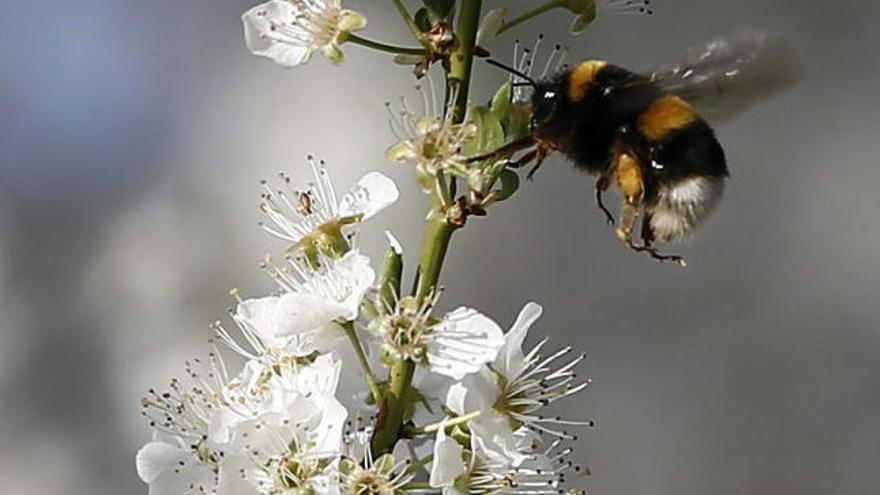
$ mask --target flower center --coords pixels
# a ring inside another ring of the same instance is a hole
[[[340,33],[339,25],[341,18],[342,9],[339,7],[328,7],[315,12],[302,15],[307,18],[304,23],[311,35],[314,45],[320,47],[328,45],[332,43]]]

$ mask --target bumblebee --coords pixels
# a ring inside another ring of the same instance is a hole
[[[711,214],[720,201],[729,172],[724,150],[702,112],[721,118],[730,117],[753,102],[796,81],[799,75],[799,67],[784,45],[763,33],[748,32],[729,40],[715,40],[682,63],[643,75],[601,60],[589,60],[560,71],[556,75],[536,81],[528,73],[489,59],[490,63],[513,73],[515,85],[532,86],[530,135],[509,144],[492,154],[497,158],[508,158],[511,168],[533,163],[529,179],[550,152],[560,152],[572,161],[575,167],[596,176],[595,202],[610,224],[617,224],[617,236],[632,250],[649,254],[654,259],[686,264],[682,256],[662,254],[654,246],[654,241],[675,242],[688,238]],[[603,203],[603,194],[611,187],[616,187],[622,197],[617,221]],[[640,217],[639,244],[632,239]],[[513,154],[526,150],[525,154],[513,161]]]

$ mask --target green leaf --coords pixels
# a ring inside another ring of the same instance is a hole
[[[530,133],[529,124],[532,115],[526,105],[520,104],[511,104],[505,127],[505,134],[508,141],[512,141],[526,136]]]
[[[508,118],[508,114],[511,106],[512,86],[509,81],[501,86],[492,99],[490,104],[490,108],[492,112],[505,128]]]
[[[447,20],[447,19],[453,10],[455,4],[455,0],[424,0],[424,4],[430,17],[433,22],[437,22]]]
[[[476,132],[473,138],[467,141],[462,148],[462,151],[465,156],[475,156],[485,154],[493,151],[499,148],[504,142],[505,138],[503,128],[499,119],[487,108],[483,106],[472,106],[468,113],[468,119],[470,123],[476,126]]]
[[[414,17],[415,23],[419,29],[423,32],[427,32],[431,30],[432,24],[427,8],[420,8],[416,13]]]
[[[513,195],[518,189],[520,182],[518,174],[509,169],[505,169],[500,173],[501,188],[497,197],[497,201],[502,201]]]

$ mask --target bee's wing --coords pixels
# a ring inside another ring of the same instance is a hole
[[[780,37],[757,31],[745,31],[731,38],[714,40],[698,50],[693,50],[685,60],[679,64],[659,69],[646,76],[648,83],[665,93],[679,96],[691,103],[708,121],[717,122],[731,118],[755,103],[794,84],[801,78],[802,68],[796,56]]]

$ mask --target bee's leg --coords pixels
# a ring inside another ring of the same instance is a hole
[[[625,151],[615,152],[612,163],[612,169],[623,197],[619,217],[619,224],[616,232],[618,237],[632,248],[632,233],[641,208],[641,202],[644,196],[644,184],[642,178],[642,168],[637,158],[632,153]]]
[[[643,218],[641,229],[641,237],[643,244],[639,246],[630,245],[631,248],[638,252],[647,252],[652,258],[662,262],[671,262],[679,264],[683,267],[687,265],[686,261],[682,256],[676,255],[669,255],[661,254],[652,244],[654,240],[654,233],[650,224],[651,216],[647,211]]]
[[[537,149],[533,149],[528,152],[516,160],[508,161],[507,167],[514,169],[518,169],[522,167],[535,160],[537,156]]]
[[[527,175],[527,179],[531,181],[534,175],[543,163],[549,151],[549,148],[539,143],[534,152],[535,154],[534,159],[536,163],[530,170]]]
[[[498,160],[510,157],[517,152],[528,148],[536,144],[535,139],[531,136],[526,136],[503,146],[492,152],[474,157],[468,158],[467,162],[477,162],[492,159]]]
[[[603,173],[597,180],[595,187],[594,194],[596,206],[603,212],[606,218],[606,222],[610,225],[615,225],[615,218],[604,204],[603,199],[603,193],[607,190],[610,185],[610,179],[608,174]]]

